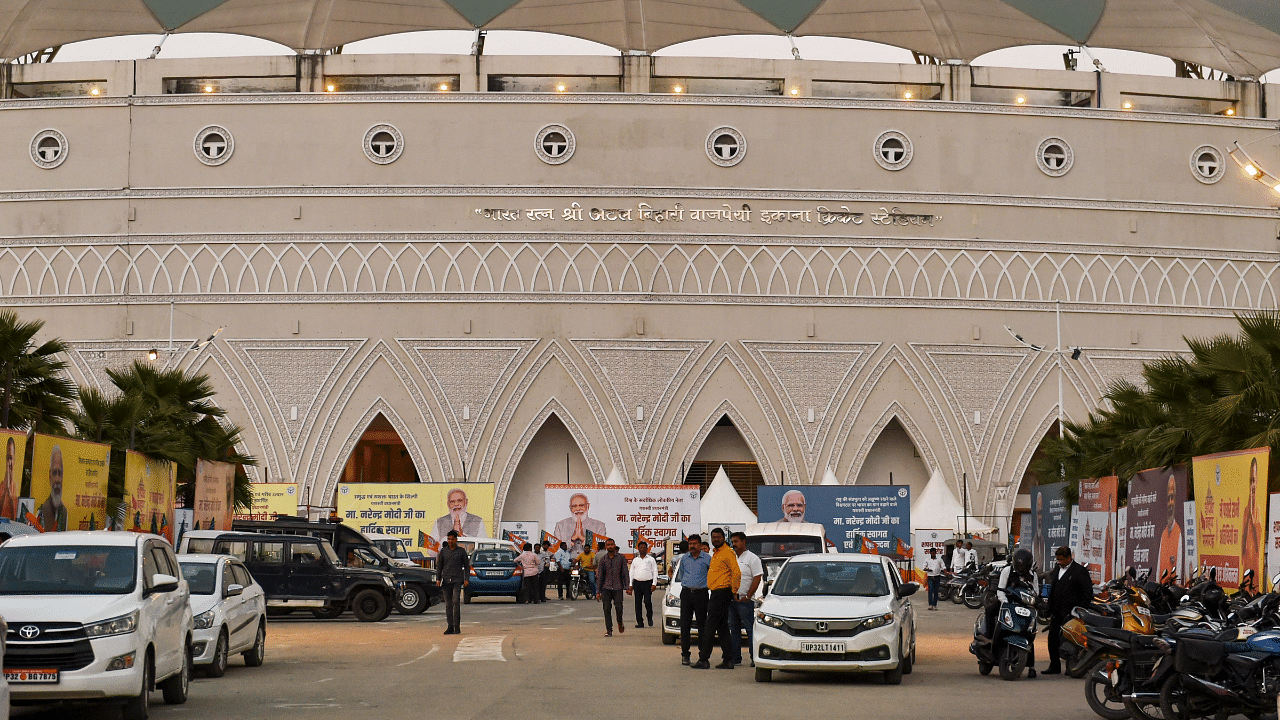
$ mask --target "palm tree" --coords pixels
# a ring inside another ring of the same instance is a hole
[[[1043,456],[1035,468],[1042,477],[1057,475],[1061,466],[1072,479],[1118,474],[1123,484],[1138,471],[1189,462],[1196,455],[1271,446],[1274,457],[1280,449],[1280,312],[1258,311],[1236,316],[1240,327],[1238,335],[1221,335],[1206,339],[1186,339],[1191,357],[1171,356],[1146,364],[1143,371],[1144,388],[1123,380],[1112,383],[1103,397],[1111,407],[1093,411],[1083,423],[1065,423],[1067,431],[1061,439],[1046,439]],[[1280,463],[1272,462],[1270,476],[1273,491],[1280,476]]]
[[[65,377],[66,362],[56,356],[67,351],[65,344],[56,338],[37,344],[34,337],[45,327],[42,320],[21,321],[14,310],[0,311],[0,418],[0,427],[12,429],[27,429],[58,434],[66,433],[64,422],[70,419],[77,393],[75,385]]]

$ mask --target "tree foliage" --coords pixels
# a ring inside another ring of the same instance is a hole
[[[1066,432],[1061,439],[1048,438],[1034,471],[1041,477],[1058,477],[1061,469],[1072,483],[1072,495],[1079,479],[1117,474],[1123,483],[1140,470],[1189,463],[1193,456],[1261,447],[1272,447],[1270,487],[1276,490],[1280,443],[1280,312],[1259,311],[1237,315],[1239,333],[1202,339],[1185,338],[1190,355],[1173,355],[1144,365],[1143,388],[1123,379],[1111,383],[1104,397],[1106,404],[1081,423],[1065,422]]]
[[[67,364],[58,357],[68,349],[60,339],[52,339],[37,343],[36,336],[45,327],[42,320],[22,321],[13,310],[2,310],[0,314],[0,427],[56,434],[66,433],[65,422],[72,417],[77,393],[75,385],[63,374]]]

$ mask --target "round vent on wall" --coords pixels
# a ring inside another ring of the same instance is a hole
[[[715,129],[709,134],[706,144],[706,151],[710,160],[721,167],[731,167],[742,161],[746,155],[747,147],[745,136],[734,128],[725,126]]]
[[[363,150],[369,160],[377,164],[388,164],[393,162],[401,156],[404,146],[403,136],[397,128],[389,124],[377,124],[370,128],[366,133],[363,140]]]
[[[209,126],[202,129],[196,136],[193,149],[198,160],[206,165],[213,166],[221,165],[229,160],[234,150],[234,141],[232,135],[222,126]]]
[[[36,165],[44,169],[52,169],[58,167],[66,158],[69,146],[65,136],[59,131],[52,129],[45,129],[36,134],[31,141],[30,150],[31,158]]]
[[[1059,177],[1066,174],[1071,168],[1073,164],[1073,152],[1069,144],[1061,138],[1051,137],[1041,142],[1036,152],[1037,163],[1042,172],[1052,177]]]
[[[1225,165],[1223,155],[1216,147],[1209,145],[1199,146],[1191,155],[1189,164],[1194,178],[1204,184],[1215,184],[1225,176]]]
[[[901,132],[891,130],[883,133],[876,139],[874,147],[874,158],[879,165],[888,170],[895,171],[903,169],[911,162],[913,155],[913,147],[909,138]]]
[[[565,126],[558,124],[552,124],[544,127],[536,134],[534,145],[535,152],[542,161],[548,164],[556,165],[565,163],[571,158],[576,148],[576,141],[572,132]]]

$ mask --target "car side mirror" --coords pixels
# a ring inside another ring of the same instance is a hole
[[[241,595],[245,588],[239,584],[232,584],[227,587],[223,597],[233,597]]]
[[[905,598],[917,592],[921,588],[918,582],[908,582],[900,585],[897,590],[897,596],[900,598]]]
[[[165,593],[174,591],[178,589],[178,579],[171,575],[159,573],[152,576],[151,588],[149,589],[148,594],[157,593]]]

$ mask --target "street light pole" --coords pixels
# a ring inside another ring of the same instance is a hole
[[[1058,395],[1057,404],[1057,422],[1060,441],[1064,438],[1063,416],[1064,414],[1063,383],[1064,371],[1062,346],[1060,300],[1055,300],[1056,344],[1055,354],[1057,363],[1057,391]],[[1060,481],[1065,481],[1065,466],[1060,463]]]

